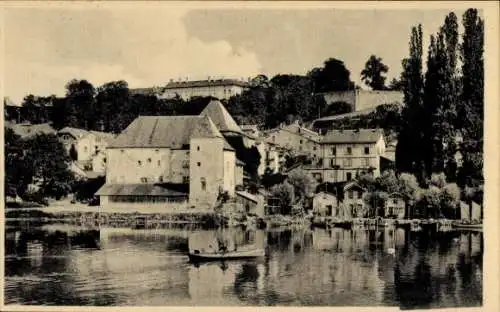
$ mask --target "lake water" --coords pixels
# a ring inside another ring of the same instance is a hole
[[[206,244],[216,231],[185,228],[142,229],[110,228],[91,229],[63,224],[38,226],[6,224],[5,285],[5,304],[117,306],[221,305],[240,306],[256,305],[271,306],[395,306],[405,308],[469,307],[482,305],[482,277],[483,239],[481,233],[461,232],[425,233],[399,229],[370,230],[366,229],[287,229],[267,231],[238,229],[226,230],[240,245],[247,243],[266,246],[266,257],[261,259],[197,264],[190,264],[186,255],[189,246]]]

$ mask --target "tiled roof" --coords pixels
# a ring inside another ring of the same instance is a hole
[[[55,134],[56,130],[48,123],[44,123],[42,124],[15,124],[11,126],[11,127],[15,133],[23,138],[27,138],[39,134]]]
[[[180,191],[181,187],[174,188],[173,185],[161,184],[105,184],[97,191],[95,195],[102,196],[118,195],[125,196],[172,196],[170,197],[186,196],[189,194],[184,190]]]
[[[365,191],[365,189],[356,182],[355,181],[351,181],[351,182],[346,183],[343,188],[344,191],[346,191],[350,190],[354,188],[356,189]]]
[[[198,87],[219,86],[234,86],[247,87],[248,83],[241,81],[233,79],[221,79],[217,80],[207,80],[191,81],[171,82],[166,85],[165,89],[188,88]]]
[[[164,147],[176,149],[184,149],[190,142],[190,138],[223,138],[223,136],[209,117],[205,116],[140,116],[133,121],[130,125],[109,144],[108,148],[139,147],[151,148],[158,147]],[[233,150],[224,139],[224,148],[228,150]]]
[[[383,135],[383,129],[357,129],[355,130],[332,130],[328,131],[324,137],[322,138],[321,143],[374,143],[378,141]]]
[[[70,127],[65,127],[57,132],[60,133],[58,134],[65,133],[72,135],[75,139],[77,139],[81,138],[89,134],[89,131],[82,129]]]
[[[252,201],[256,203],[260,202],[256,195],[254,195],[245,191],[235,191],[236,195],[237,195]]]
[[[205,108],[200,115],[204,115],[210,117],[210,118],[221,132],[229,132],[244,133],[220,101],[216,100],[212,100]]]

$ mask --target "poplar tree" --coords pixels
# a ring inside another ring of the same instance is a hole
[[[461,130],[464,140],[462,148],[462,153],[464,157],[464,162],[461,171],[461,184],[475,185],[482,182],[483,178],[483,134],[484,112],[484,61],[483,57],[484,49],[484,22],[479,16],[477,9],[468,9],[463,16],[464,32],[460,49],[460,57],[462,64],[462,75],[461,79],[462,91],[460,98],[462,104],[459,111],[458,124]]]
[[[409,47],[409,57],[403,60],[403,66],[404,70],[402,76],[405,107],[402,112],[402,121],[401,130],[398,137],[398,144],[396,150],[396,165],[399,172],[413,172],[417,173],[421,182],[425,174],[425,169],[423,163],[423,156],[421,147],[423,140],[421,120],[423,116],[423,86],[424,84],[422,72],[422,26],[418,25],[417,27],[413,27]]]

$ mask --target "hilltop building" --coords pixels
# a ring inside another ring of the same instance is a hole
[[[204,114],[198,116],[142,116],[135,119],[108,147],[106,151],[107,164],[106,175],[106,184],[98,191],[103,209],[117,207],[121,207],[133,209],[142,206],[164,209],[186,209],[190,206],[195,208],[195,211],[213,209],[219,194],[224,191],[234,196],[237,181],[242,181],[241,163],[237,161],[234,148],[230,146],[211,118]]]
[[[381,157],[385,154],[386,145],[382,129],[360,129],[358,130],[333,130],[328,132],[318,143],[319,148],[311,165],[303,168],[312,174],[318,181],[327,182],[341,182],[353,180],[358,174],[371,172],[375,177],[379,176],[381,172]]]
[[[241,93],[248,88],[248,82],[234,79],[217,79],[215,80],[210,78],[206,80],[190,81],[175,81],[171,80],[163,89],[160,98],[174,98],[178,96],[183,99],[187,100],[193,97],[208,97],[210,96],[219,99],[228,99],[233,96]]]

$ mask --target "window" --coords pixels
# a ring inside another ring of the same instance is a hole
[[[335,156],[336,156],[336,147],[332,147],[331,150],[332,155]]]
[[[368,147],[364,147],[364,153],[366,154],[370,154],[370,148]]]
[[[393,204],[397,204],[398,203],[397,199],[393,199]]]
[[[316,146],[313,146],[313,151],[316,151]]]
[[[358,197],[357,195],[358,200],[359,199],[362,199],[362,192],[357,192]]]
[[[197,150],[200,151],[200,146],[197,146]]]
[[[139,159],[138,161],[138,166],[141,166],[142,164],[142,163]]]
[[[350,181],[352,178],[352,173],[348,172],[346,175],[347,180]]]
[[[200,180],[201,184],[201,188],[203,192],[204,191],[206,190],[206,180],[205,178],[201,178]]]
[[[200,167],[201,165],[201,163],[199,162],[197,162],[197,166]]]
[[[189,182],[189,176],[183,176],[183,184],[188,184]]]
[[[331,159],[330,160],[330,164],[332,168],[335,168],[335,159],[333,158]]]
[[[106,158],[104,156],[103,160],[103,163],[106,163]]]
[[[349,199],[353,199],[354,198],[354,194],[353,191],[348,191],[348,197]]]
[[[140,179],[142,183],[147,183],[148,179],[145,177],[141,177],[141,179]]]
[[[275,136],[273,136],[272,139],[273,142],[275,142]]]
[[[347,167],[351,167],[352,165],[352,159],[344,159],[344,166]]]
[[[151,157],[150,159],[149,157],[147,160],[148,163],[151,163],[152,161]]]
[[[364,166],[366,167],[370,166],[370,161],[367,157],[365,160],[364,158]]]
[[[347,155],[351,155],[352,153],[352,148],[351,147],[347,147]]]
[[[84,152],[87,152],[88,151],[88,147],[86,145],[84,148]]]
[[[163,176],[159,176],[158,180],[160,181],[158,182],[163,182]]]
[[[303,140],[298,141],[301,143],[299,144],[303,144]]]
[[[157,166],[160,167],[161,167],[161,160],[158,160],[157,162]]]
[[[156,149],[155,152],[158,153],[159,153],[159,149]]]

